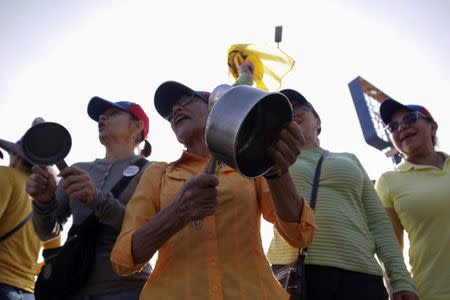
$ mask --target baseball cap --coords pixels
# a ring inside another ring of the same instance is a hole
[[[209,100],[210,93],[205,91],[196,91],[178,82],[174,81],[166,81],[160,85],[157,89],[155,93],[154,100],[154,104],[157,111],[163,118],[167,119],[172,113],[172,108],[179,99],[184,96],[190,94],[197,96],[208,104]]]
[[[143,122],[144,126],[143,132],[144,140],[147,136],[149,131],[149,118],[140,105],[133,102],[123,101],[116,102],[112,102],[96,96],[94,96],[90,101],[87,108],[88,114],[93,120],[98,122],[99,116],[103,113],[110,108],[115,108],[129,113],[139,120]]]
[[[292,104],[296,104],[302,106],[308,106],[317,119],[321,120],[318,114],[315,110],[311,103],[300,93],[298,91],[291,89],[284,89],[279,91],[281,93],[287,97],[291,103]]]
[[[424,107],[420,105],[412,104],[405,105],[390,98],[389,98],[381,102],[380,109],[380,115],[383,121],[386,125],[390,123],[392,118],[392,116],[396,111],[400,110],[417,111],[421,113],[425,116],[429,118],[433,119],[429,111]]]
[[[2,148],[8,152],[8,153],[16,155],[27,161],[31,164],[35,164],[29,160],[28,160],[23,151],[22,144],[22,137],[16,142],[11,142],[6,140],[0,139],[0,148]],[[45,122],[43,118],[39,117],[37,117],[32,121],[32,126]],[[0,150],[0,158],[3,158],[3,154]]]
[[[22,144],[20,139],[17,143],[16,141],[16,143],[1,139],[0,140],[0,147],[7,151],[8,153],[13,154],[19,156],[23,159],[27,160],[22,149]],[[3,154],[2,153],[1,158],[3,158]]]
[[[319,121],[321,124],[321,120],[318,114],[311,103],[300,93],[298,91],[291,89],[285,89],[278,91],[281,93],[286,96],[293,106],[295,104],[302,106],[305,106],[310,107],[309,108],[314,115]],[[318,130],[318,134],[320,134],[321,130],[321,125]]]

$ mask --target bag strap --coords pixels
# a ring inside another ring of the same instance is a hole
[[[32,213],[31,212],[28,216],[8,232],[2,236],[0,237],[0,241],[1,243],[4,239],[5,240],[15,233],[17,231],[31,219],[32,215]]]
[[[115,185],[110,191],[114,196],[116,198],[118,198],[122,192],[134,177],[135,175],[139,173],[140,172],[135,172],[137,173],[131,176],[123,176]],[[148,162],[148,160],[144,158],[140,158],[133,164],[136,166],[141,170],[144,165]]]
[[[122,192],[130,182],[139,172],[139,171],[134,174],[130,176],[123,176],[114,186],[110,191],[116,199],[117,198],[118,198]],[[133,165],[138,166],[140,171],[144,165],[148,162],[148,160],[144,158],[139,158]],[[80,226],[85,223],[89,223],[93,221],[98,218],[95,216],[95,212],[93,212],[78,226]]]
[[[321,171],[321,167],[324,160],[327,156],[328,156],[329,152],[328,150],[324,150],[321,155],[316,167],[313,181],[313,185],[311,193],[310,202],[310,206],[314,211],[316,204],[317,196],[319,183]]]
[[[310,202],[310,206],[314,211],[316,204],[317,196],[320,177],[322,164],[325,158],[329,155],[329,151],[324,149],[319,160],[316,166],[315,172],[313,180],[313,185],[311,193]],[[306,247],[304,248],[299,249],[299,253],[298,260],[301,264],[303,264],[308,248]]]

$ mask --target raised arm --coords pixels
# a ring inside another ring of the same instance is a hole
[[[57,188],[55,177],[46,167],[34,166],[32,169],[32,173],[29,177],[26,184],[26,189],[27,191],[33,199],[33,211],[32,220],[36,233],[42,241],[53,239],[59,235],[63,225],[64,225],[70,215],[69,200],[64,194],[61,184]]]

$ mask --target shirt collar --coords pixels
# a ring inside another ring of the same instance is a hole
[[[421,169],[434,168],[433,166],[427,165],[415,164],[402,159],[402,161],[396,166],[396,170],[400,172],[407,172],[413,169]],[[441,154],[445,157],[444,167],[449,161],[449,155],[443,152],[437,152]]]
[[[204,168],[207,162],[211,157],[211,155],[206,156],[208,157],[199,156],[185,150],[183,150],[181,157],[177,160],[169,164],[172,170],[173,169],[178,165],[183,164],[188,164],[194,167],[195,168]],[[216,172],[224,172],[237,171],[227,165],[223,164],[219,162],[217,167]]]
[[[210,154],[208,157],[205,157],[199,156],[185,150],[183,150],[183,152],[180,158],[177,160],[171,163],[171,165],[176,165],[184,163],[191,161],[197,163],[202,163],[202,164],[210,158]]]
[[[132,155],[125,157],[119,159],[114,161],[109,161],[103,158],[100,159],[100,158],[95,159],[96,164],[97,163],[104,164],[108,165],[119,164],[122,162],[131,161],[134,159],[138,160],[137,159],[140,157],[132,153]]]

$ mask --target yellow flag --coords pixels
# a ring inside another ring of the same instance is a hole
[[[247,60],[253,63],[254,67],[254,79],[256,87],[268,91],[278,91],[281,87],[281,81],[284,76],[291,71],[295,63],[293,59],[279,48],[275,46],[271,45],[241,44],[234,44],[228,50],[228,63],[230,80],[233,82],[238,78],[238,69],[240,64]]]

